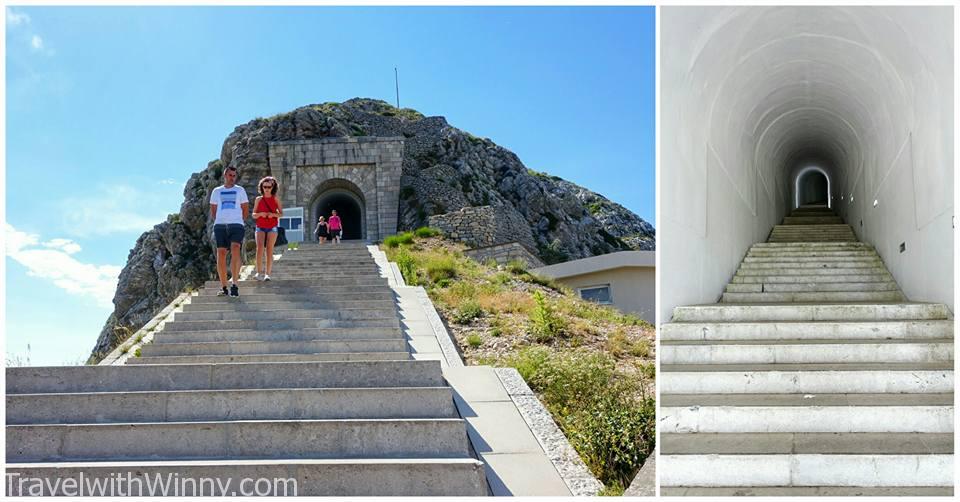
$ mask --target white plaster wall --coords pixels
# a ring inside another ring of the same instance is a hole
[[[660,320],[670,320],[674,306],[715,302],[751,244],[761,241],[792,207],[794,177],[811,158],[829,173],[834,206],[862,240],[874,244],[909,299],[953,303],[953,115],[953,16],[951,7],[752,7],[661,7],[661,194],[658,251],[662,256]],[[906,242],[906,253],[899,253],[899,243]]]

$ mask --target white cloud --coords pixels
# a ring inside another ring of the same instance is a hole
[[[16,12],[11,8],[7,6],[6,11],[6,24],[10,26],[15,26],[22,25],[30,23],[30,18],[28,14]]]
[[[74,254],[78,252],[82,249],[77,243],[69,239],[57,238],[43,243],[43,247],[58,249],[68,254]]]
[[[33,35],[31,39],[31,46],[33,49],[38,51],[43,49],[44,47],[43,39],[38,35]]]
[[[129,185],[115,184],[110,185],[100,184],[94,191],[97,195],[89,197],[72,197],[62,200],[60,212],[63,216],[65,226],[64,231],[73,236],[105,235],[119,233],[141,233],[166,220],[167,214],[178,211],[182,195],[175,189],[165,187],[152,190],[142,190]]]
[[[6,222],[5,227],[6,255],[26,268],[28,275],[49,281],[58,287],[72,294],[93,299],[100,307],[111,308],[113,296],[122,267],[111,265],[96,265],[81,262],[71,255],[80,251],[80,246],[72,240],[59,238],[41,242],[38,235],[22,232]]]
[[[163,185],[177,185],[178,183],[176,180],[169,178],[161,180],[158,182]]]

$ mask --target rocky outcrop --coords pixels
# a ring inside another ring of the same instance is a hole
[[[491,206],[530,228],[522,231],[525,243],[547,264],[625,249],[654,249],[654,230],[651,225],[629,211],[599,195],[559,178],[528,170],[513,153],[484,138],[479,138],[449,125],[443,117],[426,117],[413,110],[396,108],[383,101],[356,98],[346,102],[309,105],[271,118],[258,118],[236,128],[224,141],[219,158],[189,178],[180,211],[141,236],[129,255],[114,298],[115,310],[106,323],[92,352],[95,361],[144,324],[186,287],[197,287],[214,275],[214,249],[211,240],[212,222],[208,217],[209,192],[221,183],[223,166],[231,165],[239,168],[239,185],[247,188],[252,196],[257,180],[270,173],[267,142],[342,136],[405,137],[399,211],[399,229],[404,230],[426,225],[430,216],[445,214],[468,207]],[[252,246],[252,223],[248,230],[247,247]]]

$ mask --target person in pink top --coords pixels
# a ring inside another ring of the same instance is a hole
[[[332,210],[332,214],[328,220],[328,236],[333,242],[338,244],[340,241],[342,236],[342,232],[341,219],[337,214],[337,210]]]

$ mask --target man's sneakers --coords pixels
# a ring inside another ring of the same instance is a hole
[[[271,280],[270,276],[265,274],[262,280],[265,281],[269,281]]]
[[[222,290],[217,293],[217,296],[220,297],[227,296],[229,295],[227,287],[222,287]]]
[[[239,292],[238,287],[235,283],[231,285],[229,295],[232,297],[239,297]]]
[[[255,279],[258,281],[270,281],[271,279],[269,275],[267,274],[261,274],[257,273],[259,274],[255,274]]]

